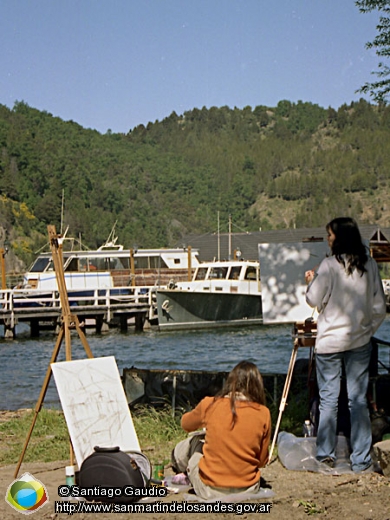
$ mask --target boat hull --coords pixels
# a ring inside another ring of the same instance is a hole
[[[262,325],[262,309],[261,298],[259,294],[220,293],[177,290],[157,290],[157,297],[158,321],[160,330],[180,330],[205,328],[258,325]]]

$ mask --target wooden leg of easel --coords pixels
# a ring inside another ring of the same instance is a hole
[[[289,365],[284,387],[280,404],[279,409],[279,413],[277,421],[275,428],[273,439],[271,447],[269,454],[268,465],[271,461],[271,460],[275,446],[283,413],[284,412],[290,387],[294,368],[298,350],[298,341],[294,341],[293,351],[292,352]]]
[[[14,474],[14,478],[17,478],[18,473],[20,469],[26,451],[37,419],[38,414],[41,409],[51,377],[51,363],[55,362],[57,358],[64,335],[64,329],[65,328],[61,327],[52,355],[45,377],[38,400],[34,410],[34,414],[31,426],[29,431],[25,442]]]
[[[83,346],[88,358],[93,358],[93,355],[84,333],[81,327],[80,326],[78,319],[76,319],[75,322],[76,329],[78,333]]]
[[[63,269],[62,242],[60,242],[54,226],[50,225],[48,229],[49,238],[52,255],[60,297],[62,312],[62,322],[55,346],[36,407],[32,423],[26,440],[14,475],[16,478],[20,469],[30,438],[36,422],[37,416],[42,406],[51,376],[51,364],[56,362],[62,341],[65,337],[66,361],[71,361],[72,356],[71,347],[71,328],[76,327],[85,350],[89,358],[93,358],[92,352],[88,344],[85,336],[79,324],[78,318],[70,313],[70,309],[65,279]],[[70,442],[70,460],[72,466],[74,458],[73,449]]]

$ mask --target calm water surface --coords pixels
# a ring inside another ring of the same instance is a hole
[[[105,335],[97,335],[92,330],[87,333],[88,342],[95,357],[115,355],[120,374],[124,368],[157,369],[183,369],[217,371],[230,371],[239,360],[247,359],[257,364],[262,373],[286,373],[292,349],[292,326],[290,325],[264,326],[243,329],[232,329],[204,331],[170,332],[160,332],[152,330],[136,333],[130,330],[126,334],[114,329]],[[16,330],[17,338],[13,340],[0,339],[0,410],[10,410],[27,407],[34,407],[38,398],[55,344],[56,336],[52,333],[42,333],[39,339],[30,339],[29,327],[21,324]],[[77,334],[72,335],[72,359],[81,359],[87,357]],[[44,402],[45,406],[58,405],[58,396],[52,377]],[[390,316],[388,316],[375,336],[390,342]],[[388,366],[389,362],[389,347],[381,347],[380,357]],[[65,361],[65,343],[64,341],[57,361]],[[309,349],[301,348],[298,353],[299,358],[308,356]],[[0,338],[4,337],[4,330],[0,326]]]

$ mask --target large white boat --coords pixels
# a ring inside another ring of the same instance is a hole
[[[165,286],[172,281],[183,281],[191,277],[193,271],[199,264],[197,250],[175,249],[141,249],[137,250],[125,249],[121,246],[114,243],[107,243],[96,250],[71,250],[62,252],[65,280],[68,291],[81,291],[132,286],[152,287]],[[40,254],[24,276],[21,288],[26,289],[35,289],[41,291],[53,291],[57,289],[56,277],[51,252],[46,252]]]
[[[158,321],[160,330],[168,329],[172,330],[232,326],[258,325],[262,323],[262,311],[260,273],[259,262],[240,260],[233,261],[220,261],[200,263],[195,272],[191,282],[177,282],[166,288],[158,288],[157,296]]]

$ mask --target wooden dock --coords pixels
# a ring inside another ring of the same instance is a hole
[[[71,312],[77,316],[82,326],[93,323],[98,333],[106,331],[109,327],[114,325],[118,326],[123,330],[127,330],[129,319],[134,318],[136,330],[142,330],[146,320],[152,320],[156,313],[156,287],[131,287],[127,286],[86,291],[68,291],[68,296]],[[0,321],[4,326],[4,334],[6,338],[15,338],[15,326],[20,322],[30,323],[31,337],[38,337],[41,330],[50,328],[54,330],[60,325],[61,317],[61,305],[59,291],[45,292],[36,290],[11,289],[0,291]]]

